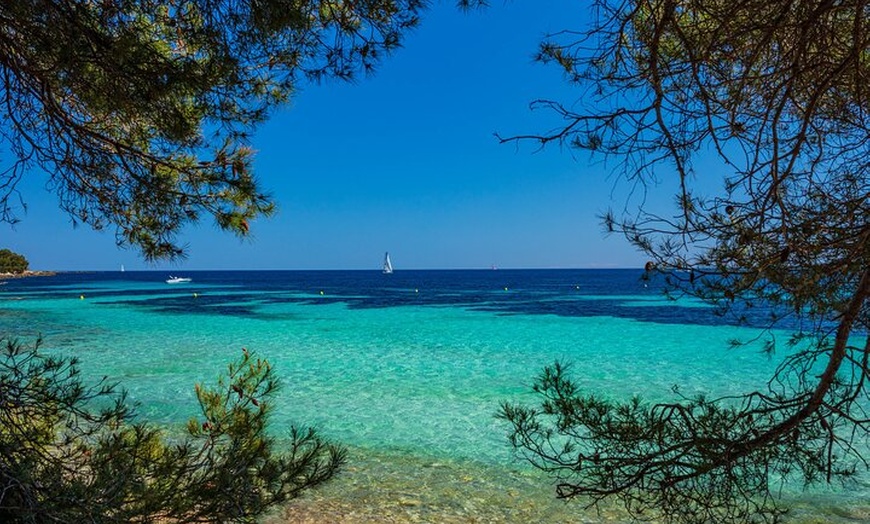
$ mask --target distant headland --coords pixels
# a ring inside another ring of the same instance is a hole
[[[9,279],[31,277],[38,277],[53,276],[58,273],[54,271],[35,271],[27,270],[25,271],[16,273],[8,272],[0,272],[0,279]]]

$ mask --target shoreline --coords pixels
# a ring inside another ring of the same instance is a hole
[[[48,271],[42,270],[34,271],[29,270],[19,273],[8,273],[0,272],[0,279],[16,279],[32,277],[45,277],[58,275],[56,271]]]
[[[589,500],[560,500],[555,495],[555,478],[521,463],[493,465],[466,460],[437,459],[406,452],[349,447],[349,461],[335,478],[272,511],[262,520],[263,524],[435,524],[527,524],[531,522],[549,522],[565,524],[626,524],[633,521],[617,500],[604,501],[598,508],[585,507]],[[847,493],[831,498],[818,492],[793,492],[782,498],[783,507],[789,508],[788,522],[795,524],[845,524],[870,521],[870,504]]]
[[[599,514],[556,498],[552,480],[539,472],[509,465],[495,466],[463,460],[437,459],[399,451],[384,451],[350,447],[348,463],[335,478],[281,507],[264,519],[264,524],[393,524],[429,523],[450,524],[525,524],[531,522],[557,522],[567,524],[604,524],[625,522],[625,514],[617,508],[606,508]]]

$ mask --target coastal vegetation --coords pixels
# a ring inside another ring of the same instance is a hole
[[[344,460],[344,450],[321,440],[312,430],[291,429],[281,443],[265,432],[277,383],[269,364],[245,351],[212,386],[195,386],[201,412],[190,420],[185,433],[172,433],[137,419],[122,390],[107,382],[87,386],[81,379],[76,359],[43,354],[38,340],[32,347],[14,340],[0,339],[0,522],[254,522],[266,509],[330,478]]]
[[[867,468],[870,299],[870,156],[867,128],[870,78],[868,8],[863,2],[796,2],[785,0],[601,0],[595,3],[597,19],[588,31],[562,31],[542,43],[538,59],[559,66],[584,95],[577,102],[537,101],[562,121],[553,131],[504,139],[587,149],[618,163],[620,173],[645,192],[673,173],[676,209],[666,216],[641,207],[602,216],[607,231],[621,233],[651,259],[646,270],[665,279],[672,295],[698,297],[715,305],[717,313],[739,324],[764,322],[758,340],[733,342],[736,349],[752,341],[781,361],[765,389],[735,392],[727,398],[685,397],[676,388],[673,402],[615,401],[602,392],[586,391],[567,365],[558,363],[545,369],[533,384],[542,401],[537,407],[505,403],[500,414],[512,427],[511,442],[523,457],[559,478],[557,495],[591,505],[617,498],[635,518],[685,523],[718,522],[778,522],[785,511],[774,494],[780,482],[848,483]],[[703,179],[725,170],[720,191]]]
[[[25,257],[8,249],[0,249],[0,273],[21,274],[28,270],[29,266],[29,263]]]

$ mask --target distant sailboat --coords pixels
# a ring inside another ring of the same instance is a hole
[[[386,252],[385,255],[383,266],[383,271],[382,269],[383,274],[392,274],[393,272],[393,268],[391,263],[390,256],[388,252]]]
[[[120,272],[125,272],[125,268],[123,264],[121,264],[120,267]]]

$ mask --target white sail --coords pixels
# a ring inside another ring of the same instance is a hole
[[[393,269],[388,251],[385,255],[383,266],[383,273],[385,274],[389,274],[393,273]]]

